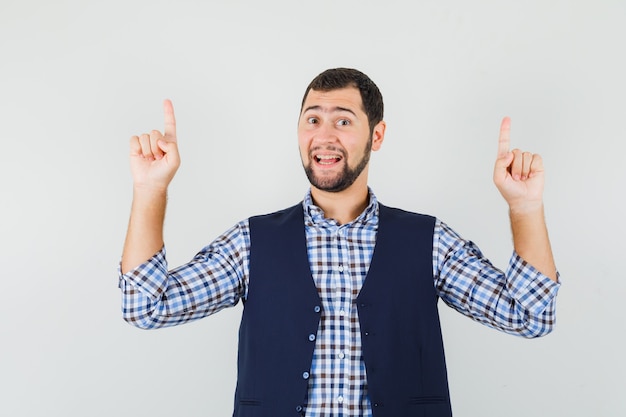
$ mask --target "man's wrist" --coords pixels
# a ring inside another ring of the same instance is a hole
[[[543,201],[537,201],[535,202],[522,202],[513,204],[509,204],[509,212],[511,217],[534,217],[539,216],[543,217],[544,208]]]
[[[167,197],[167,186],[149,185],[141,185],[133,184],[133,197],[145,200],[162,199]]]

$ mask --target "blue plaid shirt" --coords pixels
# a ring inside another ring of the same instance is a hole
[[[309,190],[303,202],[305,215],[304,221],[311,272],[324,306],[319,326],[310,375],[306,416],[371,416],[365,367],[362,357],[360,331],[357,309],[352,307],[365,279],[373,253],[378,225],[378,203],[371,190],[369,205],[358,218],[347,224],[340,225],[334,220],[325,218],[321,209],[313,204]],[[510,260],[506,274],[492,265],[472,242],[463,239],[442,221],[436,220],[433,239],[433,283],[440,298],[448,305],[465,315],[486,325],[508,333],[526,337],[537,337],[550,333],[555,323],[555,300],[559,285],[540,273],[514,253]],[[138,327],[149,329],[176,325],[208,316],[226,307],[231,307],[247,297],[250,241],[248,219],[237,224],[200,251],[190,262],[168,272],[164,247],[145,263],[120,277],[124,320]]]

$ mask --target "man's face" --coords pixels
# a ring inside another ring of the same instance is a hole
[[[332,192],[339,192],[348,188],[360,177],[366,181],[368,163],[372,147],[372,143],[367,116],[363,110],[359,89],[350,87],[326,92],[310,90],[304,103],[298,126],[299,147],[303,166],[311,185],[321,190]]]

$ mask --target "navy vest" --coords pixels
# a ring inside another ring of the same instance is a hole
[[[356,300],[361,330],[363,354],[367,372],[368,390],[374,417],[451,417],[451,412],[444,354],[432,270],[432,249],[434,218],[380,205],[377,239],[370,267],[362,289]],[[278,212],[250,218],[250,268],[248,296],[245,302],[239,333],[238,378],[234,408],[234,417],[297,417],[304,414],[310,368],[315,344],[315,337],[323,310],[309,267],[302,204]]]

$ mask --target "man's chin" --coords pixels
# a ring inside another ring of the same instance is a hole
[[[337,193],[343,191],[351,186],[355,181],[358,176],[357,172],[350,171],[344,167],[338,171],[337,170],[323,169],[316,169],[317,167],[309,165],[304,167],[308,179],[311,185],[322,191]]]
[[[341,179],[337,179],[339,180],[329,181],[330,180],[324,181],[316,180],[312,181],[310,180],[311,185],[320,190],[326,192],[337,193],[343,191],[348,188],[352,185],[352,183],[348,183]]]
[[[330,176],[324,177],[319,176],[307,171],[307,176],[311,185],[316,188],[323,191],[330,192],[335,192],[344,191],[342,190],[348,187],[343,183],[342,178],[337,178],[337,176],[331,177]]]

